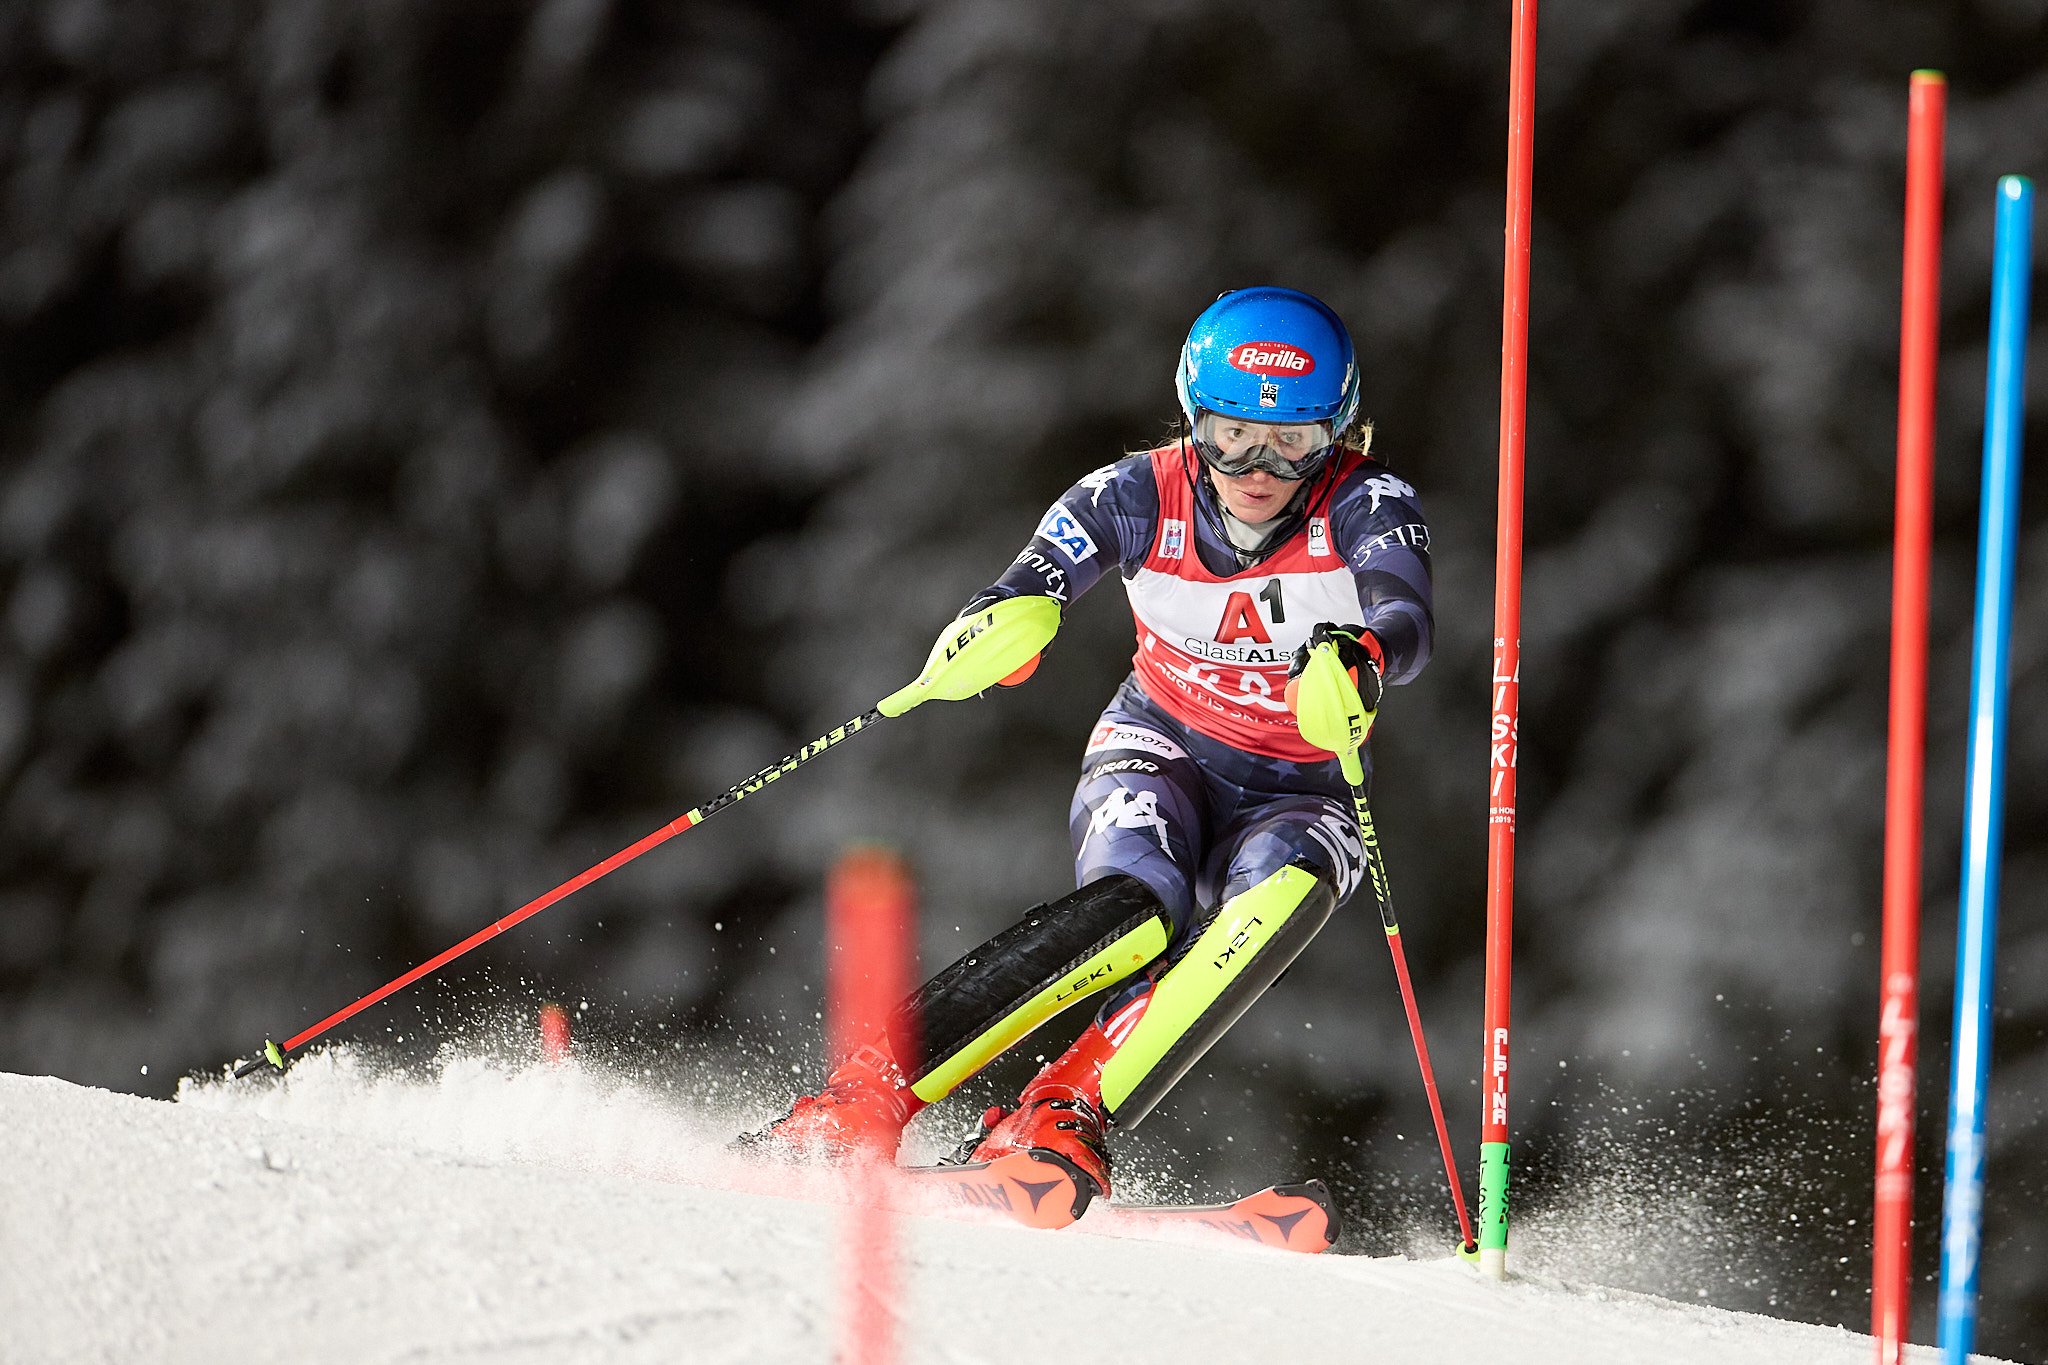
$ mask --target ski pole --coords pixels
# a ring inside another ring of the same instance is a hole
[[[857,716],[675,820],[571,878],[472,935],[280,1044],[267,1040],[259,1056],[238,1066],[233,1075],[240,1079],[268,1064],[282,1070],[290,1053],[357,1014],[593,882],[759,790],[847,738],[885,719],[878,707]]]
[[[1479,1255],[1457,1171],[1420,1019],[1365,787],[1365,773],[1360,754],[1377,713],[1366,707],[1337,647],[1344,630],[1328,623],[1316,628],[1290,676],[1288,695],[1305,741],[1335,754],[1352,796],[1355,817],[1375,902],[1386,934],[1461,1233],[1460,1258],[1477,1262]]]
[[[1459,1256],[1477,1262],[1478,1246],[1474,1239],[1413,990],[1387,878],[1365,789],[1359,782],[1351,782],[1354,811],[1366,857],[1367,871],[1395,968],[1414,1048],[1431,1110],[1447,1179],[1459,1222],[1461,1237]]]
[[[847,738],[887,718],[899,717],[927,700],[963,700],[1009,679],[1020,681],[1059,629],[1061,608],[1051,598],[1027,596],[993,602],[950,624],[933,647],[919,676],[860,715],[574,877],[279,1045],[267,1039],[259,1055],[235,1068],[234,1076],[243,1077],[269,1064],[283,1071],[287,1054],[465,953],[778,779]]]

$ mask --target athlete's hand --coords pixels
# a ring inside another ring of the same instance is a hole
[[[1371,637],[1357,628],[1325,623],[1318,625],[1294,659],[1285,695],[1296,715],[1300,733],[1308,743],[1336,754],[1347,781],[1356,786],[1363,784],[1364,772],[1359,755],[1373,724],[1381,691],[1378,665],[1365,641]]]
[[[1289,706],[1299,712],[1296,702],[1298,682],[1308,665],[1311,649],[1328,640],[1335,648],[1338,659],[1346,668],[1365,712],[1376,712],[1382,696],[1380,646],[1371,632],[1360,626],[1343,626],[1326,622],[1315,626],[1307,644],[1296,650],[1290,664],[1286,696]]]
[[[1032,676],[1042,660],[1044,649],[1034,654],[1013,672],[997,680],[994,685],[1006,688],[1020,685]],[[972,598],[961,611],[958,620],[968,620],[1007,599],[1002,595],[992,593]]]
[[[1034,674],[1041,660],[1043,651],[1034,654],[1020,667],[996,682],[996,686],[1007,688],[1020,685]]]
[[[1046,596],[1018,596],[980,606],[947,626],[934,646],[918,679],[877,704],[885,716],[898,716],[929,699],[962,700],[998,685],[1016,685],[1029,676],[1039,656],[1058,631],[1061,619],[1060,605]]]

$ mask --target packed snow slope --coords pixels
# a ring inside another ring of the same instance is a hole
[[[7,1362],[201,1362],[820,1362],[837,1354],[840,1211],[830,1172],[762,1171],[724,1156],[725,1116],[693,1115],[631,1086],[569,1068],[454,1067],[432,1083],[354,1073],[345,1061],[313,1058],[282,1084],[188,1086],[179,1104],[145,1100],[37,1077],[0,1076],[0,1352]],[[1304,1256],[1230,1243],[1145,1241],[930,1218],[896,1219],[905,1286],[899,1321],[906,1362],[1012,1362],[1091,1343],[1129,1361],[1321,1360],[1706,1365],[1865,1365],[1870,1341],[1852,1333],[1549,1280],[1482,1281],[1454,1260]]]

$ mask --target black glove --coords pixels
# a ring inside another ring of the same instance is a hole
[[[1292,658],[1288,675],[1289,679],[1298,678],[1307,665],[1310,649],[1327,640],[1335,645],[1339,659],[1350,671],[1357,686],[1361,702],[1367,711],[1376,712],[1382,696],[1381,672],[1377,639],[1363,627],[1324,622],[1314,627],[1306,644],[1296,650]]]

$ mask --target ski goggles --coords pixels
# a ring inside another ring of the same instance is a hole
[[[1203,410],[1194,427],[1195,447],[1206,465],[1227,477],[1242,477],[1261,469],[1284,481],[1297,481],[1310,477],[1322,468],[1333,448],[1334,434],[1330,423],[1271,423]]]

